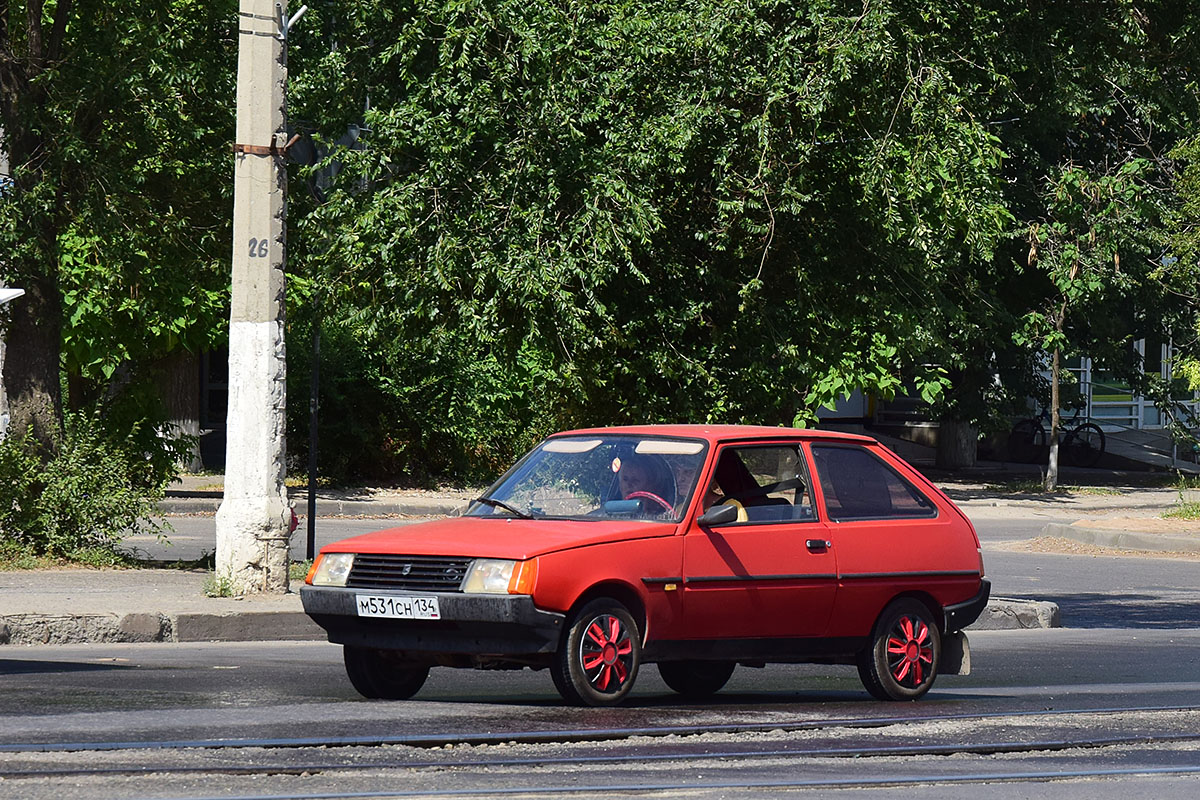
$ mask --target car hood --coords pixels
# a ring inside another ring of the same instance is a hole
[[[585,521],[544,519],[526,520],[508,517],[458,517],[448,519],[393,528],[345,539],[325,546],[321,552],[387,553],[391,554],[497,558],[521,560],[556,551],[612,542],[674,535],[677,526],[673,523],[641,521]]]

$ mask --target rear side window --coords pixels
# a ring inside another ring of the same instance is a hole
[[[936,505],[887,464],[864,448],[852,446],[825,446],[817,445],[812,447],[816,471],[825,500],[828,516],[832,520],[927,517],[937,516]]]

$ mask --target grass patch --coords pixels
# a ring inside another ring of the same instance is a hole
[[[1176,482],[1175,487],[1181,491],[1196,490],[1200,489],[1200,475],[1193,475],[1179,472]]]
[[[1200,502],[1182,502],[1178,507],[1163,514],[1164,518],[1182,519],[1189,520],[1200,520]]]
[[[1021,479],[999,483],[990,483],[985,486],[986,490],[998,493],[1019,494],[1045,494],[1042,481],[1038,479]],[[1121,490],[1112,487],[1096,486],[1064,485],[1060,484],[1052,494],[1061,495],[1116,496],[1123,494]]]
[[[289,582],[302,583],[306,577],[309,570],[312,564],[312,560],[305,560],[301,561],[294,561],[289,564]]]
[[[999,493],[1022,494],[1039,494],[1044,492],[1042,480],[1026,479],[1009,481],[1001,483],[991,483],[985,484],[985,489],[992,492]]]
[[[1094,486],[1067,486],[1062,488],[1069,493],[1074,494],[1094,496],[1118,496],[1122,494],[1120,490],[1112,487]]]
[[[218,576],[215,571],[208,574],[201,588],[205,596],[216,598],[221,597],[235,597],[232,582],[227,576]],[[312,562],[305,560],[289,562],[289,582],[298,583],[303,583]]]
[[[307,476],[290,476],[285,478],[284,483],[286,487],[296,489],[306,489],[308,486],[308,480]],[[344,485],[340,487],[336,485],[328,478],[324,476],[318,476],[316,480],[317,489],[323,489],[344,488]]]
[[[225,576],[218,576],[215,572],[209,574],[206,578],[203,584],[202,589],[203,594],[208,597],[234,597],[233,584],[229,577]]]
[[[5,541],[0,543],[0,571],[9,571],[74,568],[107,569],[128,569],[138,565],[137,560],[125,554],[101,547],[87,547],[78,549],[61,556],[39,555],[15,542]]]

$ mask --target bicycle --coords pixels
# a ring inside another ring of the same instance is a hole
[[[1076,408],[1073,416],[1060,422],[1060,449],[1074,466],[1091,467],[1096,465],[1105,453],[1106,439],[1104,432],[1097,424],[1079,418],[1083,408]],[[1010,456],[1022,456],[1019,460],[1034,461],[1041,455],[1041,448],[1047,444],[1048,436],[1044,423],[1049,421],[1049,409],[1042,409],[1038,416],[1020,420],[1013,427],[1009,435],[1008,445]]]

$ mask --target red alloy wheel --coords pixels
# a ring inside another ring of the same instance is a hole
[[[634,686],[641,662],[641,636],[637,621],[619,601],[606,597],[599,597],[588,602],[571,616],[569,627],[564,631],[562,645],[552,662],[550,672],[556,687],[565,700],[572,705],[614,706],[623,702]]]
[[[580,660],[589,683],[599,692],[617,692],[624,685],[631,673],[633,648],[629,632],[618,617],[608,614],[600,614],[590,622],[580,643]]]
[[[933,664],[933,647],[929,629],[922,620],[905,615],[897,620],[887,641],[888,666],[893,679],[900,685],[915,688],[921,685]]]

